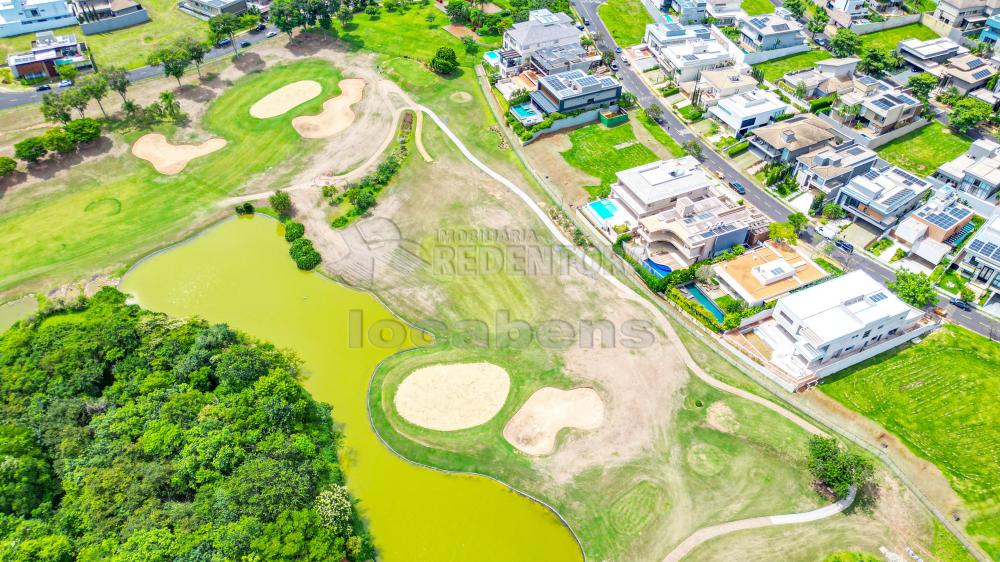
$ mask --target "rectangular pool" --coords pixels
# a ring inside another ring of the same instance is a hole
[[[692,295],[692,297],[715,317],[719,322],[723,321],[725,314],[717,305],[694,284],[693,283],[683,287]]]
[[[601,199],[589,203],[589,206],[598,217],[606,220],[612,218],[618,210],[617,205],[612,201],[605,199]]]
[[[484,60],[489,64],[493,65],[498,67],[500,62],[500,57],[497,51],[488,51],[483,54]]]
[[[538,116],[538,112],[529,104],[521,104],[523,105],[518,105],[511,108],[515,115],[520,119],[527,119],[533,117]]]

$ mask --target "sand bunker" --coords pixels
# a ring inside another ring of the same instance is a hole
[[[493,364],[483,363],[437,365],[418,369],[406,377],[398,387],[394,400],[396,410],[407,421],[425,428],[442,431],[451,431],[475,427],[492,419],[501,409],[508,395],[510,384],[509,376],[504,369]]]
[[[250,109],[251,116],[261,119],[272,118],[283,114],[297,106],[319,95],[322,91],[322,87],[318,82],[311,80],[302,80],[284,86],[274,91],[257,101]]]
[[[604,419],[604,404],[597,392],[590,388],[578,388],[566,391],[550,387],[544,387],[534,393],[508,422],[503,431],[504,437],[515,447],[521,451],[530,455],[544,455],[554,451],[557,435],[562,428],[593,430],[600,426]]]
[[[158,172],[165,175],[174,175],[181,172],[190,161],[223,148],[227,143],[226,139],[216,138],[210,139],[198,144],[171,144],[164,135],[157,133],[150,133],[139,138],[132,146],[131,151],[133,155],[141,159],[149,161]]]
[[[339,82],[341,95],[325,101],[321,114],[310,116],[300,116],[293,119],[292,124],[303,138],[323,138],[332,136],[346,129],[355,121],[356,115],[351,109],[352,105],[362,100],[362,93],[365,86],[365,81],[361,79],[346,79]]]

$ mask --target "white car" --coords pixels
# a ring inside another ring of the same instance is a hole
[[[271,38],[275,37],[278,33],[277,31],[271,30],[266,35],[267,38]]]
[[[816,227],[816,231],[823,237],[828,240],[832,240],[835,239],[838,233],[837,229],[834,228],[827,225],[821,225]]]
[[[68,79],[64,79],[59,82],[59,86],[60,88],[64,88],[69,87],[73,85],[73,81]]]

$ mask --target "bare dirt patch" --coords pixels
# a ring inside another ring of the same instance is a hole
[[[486,423],[499,412],[506,400],[509,392],[510,380],[506,370],[490,363],[480,362],[435,365],[418,369],[410,374],[400,383],[394,398],[394,404],[398,413],[409,422],[422,427],[439,431],[451,431],[470,428]]]
[[[467,103],[471,102],[473,98],[472,95],[467,92],[461,91],[456,91],[449,96],[450,100],[457,103]]]
[[[564,428],[587,430],[597,429],[604,422],[604,402],[594,389],[587,387],[578,388],[566,391],[552,387],[544,387],[535,392],[522,406],[508,422],[503,431],[503,435],[515,448],[529,455],[543,455],[551,453],[555,448],[557,434]]]
[[[324,138],[333,136],[349,127],[355,122],[356,116],[350,107],[362,100],[363,91],[366,84],[363,79],[352,78],[339,81],[341,94],[328,100],[324,104],[322,112],[317,115],[307,116],[300,116],[293,119],[292,125],[303,138]]]
[[[739,423],[734,412],[726,403],[719,401],[711,404],[708,408],[706,414],[706,422],[712,428],[725,433],[735,433],[739,427]]]
[[[282,87],[265,96],[252,105],[249,111],[252,117],[261,119],[272,118],[283,114],[297,106],[318,96],[322,91],[322,87],[318,82],[311,80],[301,80]]]
[[[207,155],[223,148],[228,142],[223,138],[213,138],[197,144],[171,144],[164,135],[157,133],[150,133],[139,138],[132,146],[131,151],[133,155],[141,159],[149,161],[158,172],[165,175],[174,175],[180,173],[189,162],[199,157]]]
[[[563,201],[575,207],[586,203],[589,197],[586,191],[581,188],[585,185],[600,185],[600,179],[589,175],[571,166],[566,162],[561,153],[573,148],[567,133],[542,137],[523,149],[524,153],[532,167],[539,171],[549,182],[560,190]]]

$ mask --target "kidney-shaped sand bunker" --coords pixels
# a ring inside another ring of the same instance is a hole
[[[604,405],[602,400],[594,389],[587,387],[564,390],[551,387],[543,387],[530,396],[522,406],[508,422],[503,431],[504,438],[516,448],[529,455],[543,455],[551,453],[555,448],[557,434],[564,428],[591,430],[600,427],[604,419]]]
[[[394,398],[395,409],[406,421],[424,428],[441,431],[451,431],[475,427],[492,419],[501,409],[508,395],[510,380],[506,370],[493,364],[483,362],[434,365],[415,370],[400,383]]]
[[[251,116],[260,119],[272,118],[283,114],[297,106],[318,96],[322,91],[322,85],[312,80],[301,80],[286,85],[266,95],[251,106],[249,110]]]

